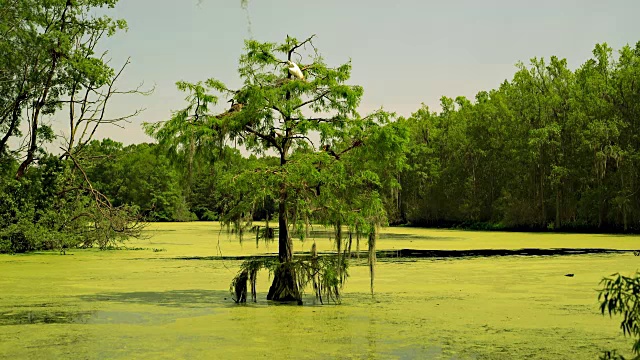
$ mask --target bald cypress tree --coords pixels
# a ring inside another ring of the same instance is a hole
[[[244,222],[250,222],[254,209],[266,199],[272,199],[277,203],[279,242],[278,260],[271,269],[275,274],[267,299],[279,301],[300,301],[302,289],[311,277],[304,274],[306,264],[294,262],[292,236],[304,236],[306,226],[313,222],[320,222],[334,227],[339,235],[343,226],[368,235],[387,220],[380,192],[383,181],[393,181],[394,176],[379,177],[380,173],[391,173],[402,164],[404,142],[407,135],[398,124],[390,123],[393,115],[381,110],[364,117],[357,112],[363,93],[363,87],[347,84],[351,71],[350,62],[334,67],[327,66],[314,46],[313,36],[301,41],[288,36],[281,44],[246,40],[246,52],[240,57],[239,72],[244,84],[238,89],[231,89],[216,79],[194,84],[180,82],[178,87],[189,92],[187,107],[179,111],[168,121],[146,125],[147,132],[169,147],[185,153],[233,142],[255,154],[275,153],[279,160],[277,165],[246,169],[229,177],[229,196],[233,199],[224,214],[224,220],[239,226]],[[232,104],[226,112],[216,114],[212,109],[222,95]],[[336,280],[340,285],[344,277],[340,269],[327,272],[337,276]],[[295,76],[292,63],[296,64],[303,74]],[[337,267],[343,267],[344,256],[338,257]]]

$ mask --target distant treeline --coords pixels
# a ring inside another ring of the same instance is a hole
[[[625,45],[616,57],[606,44],[595,46],[592,57],[575,71],[568,70],[566,60],[553,57],[547,62],[542,59],[532,59],[530,65],[518,64],[518,70],[511,81],[505,81],[498,89],[478,92],[474,103],[463,97],[441,99],[442,111],[437,115],[424,106],[405,121],[411,129],[412,139],[408,152],[409,166],[401,177],[402,190],[394,210],[397,221],[421,225],[458,225],[486,228],[622,231],[640,231],[640,42],[633,48]]]
[[[442,112],[436,114],[424,106],[409,117],[397,120],[410,129],[411,140],[406,150],[407,166],[400,176],[401,190],[387,189],[387,209],[392,223],[428,226],[455,226],[486,229],[570,230],[579,231],[640,231],[640,42],[635,48],[624,47],[615,58],[612,49],[604,45],[596,45],[593,57],[575,71],[568,70],[566,60],[553,57],[548,61],[533,58],[529,67],[518,63],[518,70],[511,81],[505,81],[498,89],[479,92],[473,102],[463,97],[441,99]],[[119,202],[137,204],[151,220],[215,219],[225,205],[225,186],[233,186],[221,176],[228,170],[277,160],[273,158],[243,158],[237,150],[227,149],[226,156],[216,159],[194,159],[189,167],[184,159],[172,162],[150,145],[116,147],[116,161],[109,161],[88,172],[100,188]],[[108,142],[92,144],[97,154],[106,152],[105,147],[116,146]],[[258,218],[274,211],[273,204],[265,204],[265,208],[256,212]]]

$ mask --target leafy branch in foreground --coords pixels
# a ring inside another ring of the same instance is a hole
[[[18,166],[16,159],[0,166],[0,252],[16,253],[37,250],[58,250],[65,254],[66,249],[96,247],[103,249],[116,247],[123,241],[130,237],[140,237],[144,224],[140,222],[137,209],[129,205],[115,206],[101,193],[95,189],[89,180],[84,176],[83,165],[52,155],[44,155],[19,181],[10,176]]]
[[[126,22],[97,14],[116,5],[117,0],[0,0],[0,81],[0,224],[0,252],[19,252],[44,249],[98,246],[103,249],[115,246],[129,236],[140,236],[142,227],[135,207],[127,205],[114,206],[107,197],[93,186],[84,169],[93,160],[83,157],[83,150],[91,142],[99,127],[106,124],[122,127],[130,118],[139,114],[139,109],[128,115],[110,117],[107,109],[113,98],[122,95],[149,93],[138,87],[131,90],[121,90],[116,86],[130,60],[117,69],[112,68],[106,52],[98,54],[99,42],[121,30],[126,30]],[[68,112],[68,133],[64,134],[63,153],[58,159],[46,153],[42,145],[55,139],[53,128],[44,122],[46,117],[59,114],[62,110]],[[22,138],[21,145],[12,146],[11,138]],[[15,181],[8,179],[8,171],[13,172]],[[20,129],[28,129],[24,136]]]
[[[632,350],[635,355],[632,359],[640,359],[640,272],[638,272],[632,277],[624,276],[618,273],[613,274],[608,278],[603,278],[600,284],[604,286],[599,292],[600,310],[602,314],[608,313],[610,317],[619,314],[623,315],[623,320],[620,325],[624,335],[635,338],[635,342],[632,348]],[[606,351],[601,357],[601,359],[618,359],[622,360],[626,359],[615,351]]]

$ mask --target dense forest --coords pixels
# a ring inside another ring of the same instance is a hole
[[[392,223],[433,226],[457,226],[493,229],[570,230],[599,231],[637,231],[640,227],[640,55],[639,42],[635,48],[624,47],[616,60],[611,49],[604,44],[595,46],[594,56],[575,71],[568,70],[566,60],[553,57],[549,60],[533,59],[528,67],[521,63],[512,80],[503,82],[498,89],[479,92],[473,102],[463,97],[441,99],[442,112],[437,113],[424,106],[407,118],[399,118],[396,122],[408,128],[411,138],[405,150],[408,162],[399,177],[401,188],[384,189],[386,210]],[[205,155],[188,162],[176,152],[172,161],[169,153],[149,143],[125,147],[108,139],[90,144],[96,156],[107,156],[87,172],[99,188],[120,204],[132,204],[140,208],[147,219],[152,221],[213,220],[222,212],[230,183],[223,177],[229,168],[257,167],[260,162],[267,163],[277,161],[276,157],[246,158],[236,149],[226,148],[224,155]],[[273,204],[266,204],[254,214],[258,220],[274,212]]]
[[[616,53],[604,43],[595,46],[592,57],[576,70],[569,69],[565,58],[532,59],[529,64],[519,63],[515,75],[497,89],[479,92],[473,101],[463,97],[441,99],[441,112],[434,112],[424,105],[408,118],[398,117],[381,128],[394,127],[395,132],[409,134],[400,163],[387,164],[389,168],[402,167],[395,179],[388,179],[385,162],[366,169],[375,176],[389,224],[490,229],[629,232],[640,231],[640,41],[635,47],[625,46]],[[60,3],[57,19],[28,7],[1,12],[5,19],[24,16],[41,25],[60,24],[52,38],[42,37],[42,50],[26,46],[35,29],[26,23],[13,28],[3,25],[0,29],[6,35],[0,45],[8,54],[2,58],[2,80],[0,84],[0,252],[19,252],[37,249],[61,249],[74,246],[98,246],[105,248],[126,237],[139,235],[139,221],[219,220],[240,202],[235,173],[249,169],[258,169],[278,164],[278,157],[267,154],[246,156],[230,142],[223,146],[201,143],[199,149],[163,144],[140,144],[125,146],[116,139],[93,140],[98,126],[125,120],[132,114],[113,119],[104,119],[104,109],[115,94],[112,87],[125,68],[113,69],[92,51],[100,38],[127,26],[124,22],[99,18],[83,18],[83,9]],[[59,142],[41,117],[69,110],[69,134],[55,155],[45,150],[45,144]],[[254,220],[277,217],[277,206],[267,195],[260,204],[254,205],[250,214]],[[141,93],[140,88],[120,93]],[[13,138],[23,140],[12,147]]]
[[[412,140],[408,149],[409,166],[401,175],[402,191],[395,211],[398,221],[424,225],[449,224],[473,224],[489,228],[565,229],[608,231],[640,229],[640,69],[640,42],[634,47],[624,46],[617,57],[605,43],[596,45],[591,58],[574,71],[568,70],[566,60],[553,57],[549,60],[533,58],[529,66],[520,63],[512,80],[503,82],[498,89],[479,92],[473,102],[463,97],[441,99],[442,112],[434,113],[424,106],[405,121],[411,130]]]

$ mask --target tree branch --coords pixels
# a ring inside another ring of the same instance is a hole
[[[311,41],[316,35],[314,34],[302,42],[298,44],[293,46],[288,52],[288,60],[291,60],[291,56],[296,49],[300,47],[301,47],[307,43],[311,43]]]
[[[295,136],[291,136],[290,139],[300,139],[307,140],[315,149],[315,145],[311,139],[305,135],[293,135]]]
[[[363,145],[364,145],[364,141],[359,139],[354,141],[351,145],[340,152],[338,153],[329,148],[329,145],[323,145],[322,149],[337,160],[340,160],[340,157],[346,153],[354,149]]]
[[[335,121],[339,121],[340,119],[337,117],[333,117],[331,118],[291,118],[292,121],[300,121],[304,120],[309,121],[313,121],[319,123],[331,123]]]
[[[259,132],[248,125],[245,125],[245,130],[249,132],[266,141],[280,151],[282,151],[282,149],[278,144],[275,138],[276,137],[274,137],[270,135],[266,135]]]
[[[297,106],[292,109],[294,111],[307,105],[315,102],[319,100],[324,97],[330,93],[330,90],[327,90],[325,91],[316,97],[307,101],[306,101],[301,104]]]

